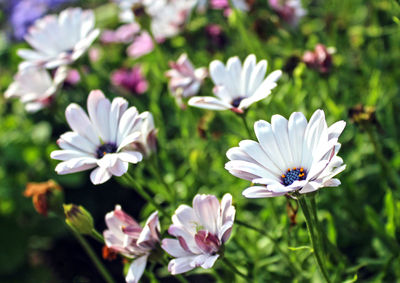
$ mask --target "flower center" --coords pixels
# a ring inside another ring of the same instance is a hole
[[[236,108],[239,107],[240,103],[244,98],[245,97],[237,97],[239,98],[235,98],[231,103],[232,106]]]
[[[115,153],[117,151],[117,147],[115,143],[106,143],[98,147],[96,151],[97,157],[98,158],[100,159],[101,158],[108,153]]]
[[[287,186],[291,185],[294,181],[301,180],[305,180],[306,176],[306,173],[303,167],[299,168],[293,167],[295,168],[291,169],[289,168],[286,173],[281,175],[282,181],[285,186]]]

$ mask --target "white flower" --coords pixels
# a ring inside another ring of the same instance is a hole
[[[167,71],[165,75],[169,78],[169,87],[172,93],[177,97],[189,97],[197,94],[203,81],[207,77],[207,72],[206,68],[200,68],[194,69],[194,68],[186,53],[184,53],[178,58],[177,62],[170,62],[171,69]]]
[[[221,62],[217,60],[211,62],[210,67],[210,75],[215,85],[213,91],[217,98],[209,96],[201,97],[194,97],[189,100],[188,104],[192,106],[202,108],[214,110],[231,110],[238,113],[242,113],[252,104],[267,97],[271,92],[271,90],[277,86],[276,82],[280,77],[282,73],[279,69],[275,71],[265,78],[267,67],[267,60],[261,60],[257,65],[255,55],[249,55],[244,62],[243,67],[238,57],[233,57],[229,59],[226,66]]]
[[[132,8],[136,5],[140,5],[142,2],[142,0],[114,0],[118,5],[121,11],[120,10],[119,18],[121,22],[126,23],[133,23],[135,20],[135,16],[132,10]]]
[[[173,274],[178,274],[186,272],[200,266],[206,269],[211,268],[219,256],[220,249],[230,236],[235,216],[235,209],[232,205],[232,196],[229,194],[225,194],[220,203],[214,195],[196,195],[193,200],[193,208],[186,205],[180,205],[176,211],[172,218],[173,223],[169,228],[168,233],[178,238],[176,239],[163,239],[162,244],[162,248],[172,256],[177,258],[169,261],[168,270]]]
[[[49,15],[36,21],[34,25],[30,28],[27,36],[25,36],[26,41],[31,45],[34,50],[22,49],[18,51],[18,55],[26,60],[20,64],[20,70],[32,66],[43,66],[46,68],[52,68],[71,63],[78,59],[90,46],[99,34],[99,30],[94,28],[95,20],[93,11],[89,10],[82,11],[80,8],[69,8],[61,12],[59,16],[55,15]]]
[[[157,211],[151,214],[147,220],[143,228],[131,217],[122,210],[121,206],[117,205],[114,210],[108,213],[105,218],[108,230],[105,230],[103,234],[105,242],[107,247],[116,252],[120,253],[129,258],[134,258],[129,268],[126,278],[126,283],[138,283],[145,269],[148,257],[159,241],[160,228]]]
[[[224,166],[231,174],[237,177],[248,180],[257,185],[250,187],[243,191],[244,196],[250,198],[261,198],[279,196],[294,192],[302,194],[313,192],[322,187],[332,187],[340,185],[340,180],[331,178],[345,169],[343,161],[337,154],[341,146],[338,139],[345,126],[345,121],[339,121],[328,127],[325,120],[325,116],[323,110],[318,110],[311,116],[309,123],[301,112],[295,112],[290,116],[289,121],[279,115],[272,116],[271,124],[262,120],[255,123],[254,127],[258,142],[250,140],[244,140],[239,143],[239,147],[229,149],[226,156],[231,160]]]
[[[8,88],[5,93],[5,98],[18,97],[25,105],[25,109],[29,112],[35,112],[50,105],[53,97],[60,86],[68,75],[68,70],[64,67],[58,68],[53,79],[50,75],[47,70],[40,68],[35,68],[33,67],[21,70],[15,75],[13,83]]]
[[[62,135],[58,141],[58,145],[63,149],[51,152],[51,158],[63,161],[57,165],[56,170],[58,174],[68,174],[95,168],[91,173],[90,177],[93,184],[100,184],[105,182],[110,179],[112,175],[121,176],[127,172],[129,162],[130,163],[136,164],[142,160],[142,154],[136,151],[130,149],[133,142],[140,142],[143,118],[143,113],[139,115],[138,110],[134,107],[128,108],[128,102],[124,99],[120,97],[115,98],[111,103],[100,90],[91,91],[87,101],[89,117],[80,106],[74,103],[69,105],[66,110],[66,118],[68,123],[73,131],[68,132]]]
[[[141,133],[140,138],[132,143],[133,149],[139,151],[144,157],[148,157],[154,152],[156,152],[157,148],[157,129],[155,128],[153,115],[147,111],[140,114],[141,120],[142,118],[142,123],[140,129]]]

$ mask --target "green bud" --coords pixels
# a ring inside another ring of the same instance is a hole
[[[63,206],[66,219],[66,223],[72,228],[81,234],[92,235],[94,227],[93,219],[91,215],[86,209],[81,206],[78,206],[74,204],[64,204]]]

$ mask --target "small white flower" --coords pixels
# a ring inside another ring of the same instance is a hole
[[[105,218],[108,230],[105,230],[103,234],[106,245],[110,249],[127,257],[134,259],[129,268],[126,278],[126,283],[138,283],[144,271],[149,256],[159,241],[160,228],[157,211],[151,214],[147,220],[143,228],[131,217],[122,210],[121,206],[117,205],[114,210],[108,213]]]
[[[252,54],[247,57],[242,68],[242,65],[238,57],[233,57],[229,59],[226,66],[219,60],[212,61],[209,68],[211,77],[215,85],[213,91],[217,98],[209,96],[201,97],[194,97],[189,100],[189,105],[196,107],[214,110],[231,110],[238,113],[242,113],[252,104],[267,97],[272,92],[270,91],[278,85],[275,83],[283,73],[279,70],[274,71],[265,78],[267,67],[267,60],[262,60],[256,65],[256,57]]]
[[[169,261],[168,270],[173,274],[178,274],[186,272],[200,266],[203,268],[208,269],[212,267],[219,256],[220,249],[230,236],[235,216],[235,209],[232,205],[232,196],[229,194],[225,194],[220,203],[218,199],[213,195],[198,195],[193,198],[193,208],[186,205],[180,205],[172,217],[172,224],[167,231],[178,239],[163,239],[162,244],[162,248],[172,256],[177,258]]]
[[[79,8],[69,8],[61,12],[59,16],[55,15],[49,15],[36,21],[34,25],[29,30],[28,35],[25,36],[26,41],[31,45],[34,50],[24,49],[18,50],[18,55],[26,60],[20,64],[19,68],[22,69],[33,66],[42,66],[46,68],[53,68],[71,63],[78,59],[90,46],[99,34],[99,29],[94,29],[95,21],[93,10],[87,10],[83,11]]]
[[[187,55],[184,53],[178,58],[177,62],[170,62],[171,69],[164,74],[169,78],[169,87],[172,93],[177,97],[189,97],[197,94],[203,81],[207,76],[207,69],[203,67],[195,69],[192,64]]]
[[[313,192],[323,187],[332,187],[340,185],[340,180],[331,178],[345,169],[342,159],[337,154],[341,146],[338,139],[345,126],[345,121],[339,121],[328,127],[323,110],[318,110],[311,116],[309,123],[301,112],[295,112],[290,116],[289,121],[279,115],[272,116],[271,123],[261,120],[255,123],[254,128],[258,141],[244,140],[239,143],[239,147],[228,149],[227,156],[230,160],[224,167],[233,175],[259,185],[250,187],[243,191],[244,196],[250,198],[261,198],[279,196],[295,192],[302,194]]]
[[[67,77],[68,73],[67,69],[63,67],[58,68],[53,79],[50,75],[47,70],[40,68],[35,68],[34,67],[21,70],[15,75],[13,83],[8,88],[5,93],[6,98],[18,97],[25,105],[25,109],[29,112],[35,112],[50,105],[53,97],[56,93],[59,87]]]
[[[87,105],[89,117],[79,105],[73,103],[68,106],[66,110],[66,118],[68,123],[73,131],[63,134],[58,141],[58,144],[62,150],[56,150],[51,153],[51,158],[63,161],[57,165],[56,170],[58,174],[68,174],[91,169],[97,167],[91,173],[90,177],[93,184],[100,184],[105,182],[110,179],[112,175],[121,176],[127,172],[129,163],[139,163],[143,158],[142,154],[131,149],[133,143],[137,143],[141,142],[142,125],[144,116],[148,115],[147,112],[140,114],[135,107],[128,108],[128,102],[124,99],[120,97],[115,98],[111,103],[100,90],[96,90],[91,92],[88,98]]]

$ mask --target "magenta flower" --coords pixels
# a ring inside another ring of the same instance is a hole
[[[232,205],[232,196],[229,194],[225,194],[220,203],[214,195],[198,195],[193,198],[193,208],[186,205],[180,205],[171,219],[173,223],[169,228],[168,233],[178,238],[176,239],[163,239],[162,244],[162,248],[168,253],[175,258],[169,262],[168,269],[172,274],[178,274],[186,272],[200,266],[206,269],[211,268],[220,255],[221,247],[230,237],[235,215],[235,209]]]
[[[194,69],[194,68],[187,55],[188,54],[182,54],[176,62],[169,62],[171,69],[167,71],[165,75],[169,78],[169,87],[172,93],[178,98],[183,97],[189,97],[197,94],[203,81],[207,76],[207,69],[203,67],[202,68]]]
[[[332,66],[332,57],[333,51],[327,48],[322,44],[317,44],[314,50],[315,51],[306,51],[304,54],[302,59],[304,63],[306,63],[308,67],[316,70],[324,74],[329,72]]]
[[[301,4],[301,0],[269,0],[269,4],[272,10],[273,10],[286,22],[292,26],[297,26],[297,25],[301,18],[307,14],[306,10],[303,9]]]
[[[138,58],[149,53],[154,49],[154,45],[153,40],[148,32],[142,32],[140,35],[136,36],[132,43],[127,49],[127,54],[129,57]]]
[[[108,213],[105,218],[106,224],[108,229],[103,232],[106,245],[108,248],[129,258],[133,258],[134,259],[131,264],[126,279],[126,283],[135,283],[139,281],[145,269],[148,257],[157,244],[160,240],[160,228],[157,211],[151,214],[147,220],[145,225],[143,228],[131,217],[123,211],[119,205],[117,205],[114,210]]]
[[[148,84],[146,80],[141,73],[141,68],[136,66],[131,69],[120,69],[113,72],[111,76],[111,81],[113,85],[124,88],[126,90],[131,92],[135,94],[141,94],[145,92],[148,88]]]

